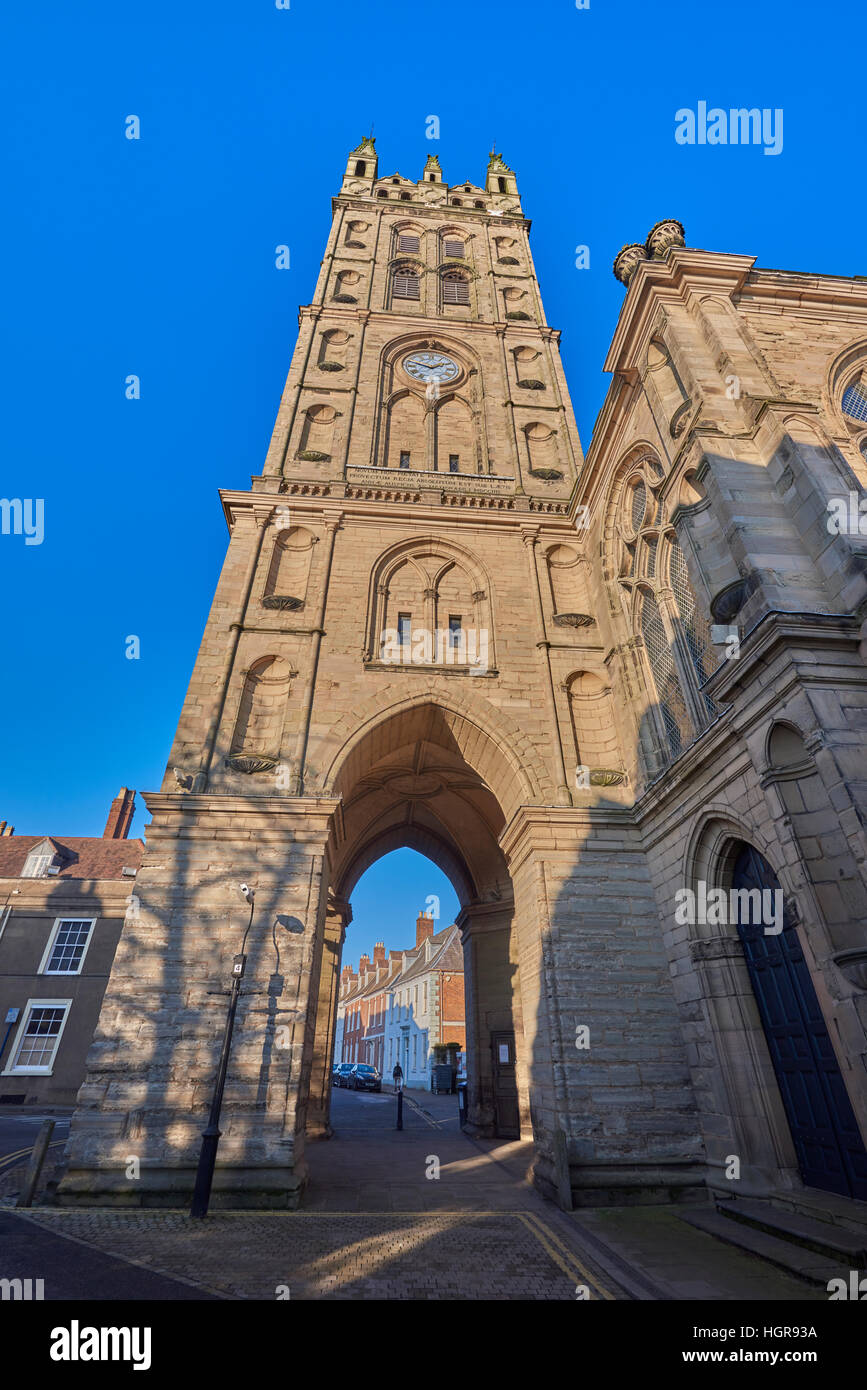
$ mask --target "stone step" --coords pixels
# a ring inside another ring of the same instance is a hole
[[[848,1262],[850,1268],[861,1269],[867,1268],[867,1233],[862,1235],[814,1218],[798,1211],[787,1210],[761,1201],[746,1199],[734,1199],[729,1201],[717,1201],[717,1210],[729,1219],[761,1230],[769,1234],[791,1242],[829,1259]]]
[[[760,1258],[812,1285],[823,1287],[833,1278],[848,1277],[849,1264],[843,1269],[839,1260],[831,1260],[792,1242],[770,1235],[764,1231],[732,1220],[717,1210],[703,1208],[678,1212],[679,1218],[694,1227]]]
[[[806,1188],[796,1192],[775,1192],[768,1199],[775,1209],[801,1215],[817,1221],[825,1228],[829,1226],[840,1227],[860,1237],[863,1245],[867,1248],[867,1202],[860,1201],[813,1189]]]

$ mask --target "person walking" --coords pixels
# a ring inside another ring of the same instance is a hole
[[[396,1094],[402,1088],[403,1074],[399,1061],[397,1062],[393,1070],[393,1074],[394,1090]]]

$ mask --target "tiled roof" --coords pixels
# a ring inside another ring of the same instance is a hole
[[[72,837],[20,836],[0,836],[0,879],[20,878],[30,850],[46,841],[62,856],[63,864],[58,874],[48,877],[62,879],[121,879],[123,867],[140,867],[144,851],[144,842],[139,839],[105,839],[101,837]]]
[[[432,950],[430,960],[426,961],[424,944],[406,951],[407,962],[406,969],[402,970],[399,958],[393,961],[393,967],[388,974],[377,983],[371,981],[365,989],[358,980],[350,991],[341,997],[341,1004],[345,1005],[389,989],[395,984],[419,978],[431,970],[443,970],[460,974],[464,969],[463,953],[458,928],[452,925],[443,929],[430,938]]]

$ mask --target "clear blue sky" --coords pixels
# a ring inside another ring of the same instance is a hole
[[[347,153],[374,124],[381,171],[418,177],[429,152],[439,155],[447,181],[482,180],[492,141],[517,171],[549,322],[562,329],[566,369],[585,446],[608,384],[600,369],[624,294],[609,270],[615,253],[664,216],[682,219],[691,245],[755,254],[762,265],[849,275],[865,271],[864,118],[861,6],[734,2],[708,10],[691,1],[594,0],[585,12],[568,0],[478,0],[458,13],[338,0],[295,0],[283,11],[268,0],[61,4],[8,6],[0,23],[4,305],[0,496],[45,499],[45,540],[38,547],[1,535],[0,813],[22,833],[97,834],[120,783],[147,790],[159,783],[227,540],[216,488],[241,487],[261,468],[296,333],[296,305],[310,301]],[[784,108],[784,152],[772,158],[756,148],[677,145],[674,111],[698,104]],[[123,382],[131,372],[141,377],[141,400],[126,401]],[[289,244],[292,268],[276,270],[274,248]],[[129,114],[141,118],[141,140],[123,137]],[[590,246],[590,270],[574,268],[578,244]],[[124,656],[128,635],[140,638],[141,659]],[[440,140],[424,138],[430,114],[440,118]]]

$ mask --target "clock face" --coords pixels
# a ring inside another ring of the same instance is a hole
[[[452,381],[459,375],[458,364],[444,354],[434,351],[418,351],[404,358],[403,365],[406,372],[417,381],[428,382],[437,379],[442,382]]]

